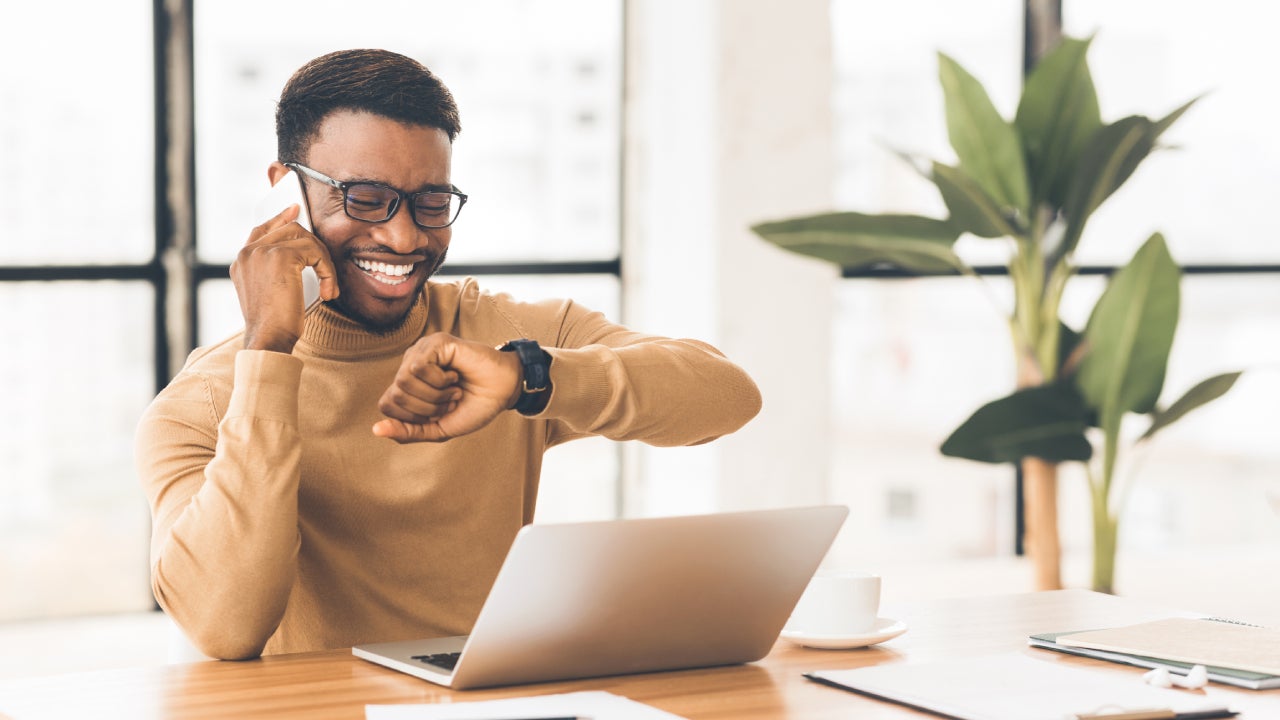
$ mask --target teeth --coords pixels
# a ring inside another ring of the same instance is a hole
[[[393,265],[381,262],[375,262],[357,259],[353,262],[360,268],[369,273],[378,273],[390,277],[402,277],[407,275],[412,272],[415,266],[413,264],[401,265]],[[388,283],[391,284],[400,284],[398,283]]]

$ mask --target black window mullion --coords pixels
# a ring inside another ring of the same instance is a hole
[[[605,260],[587,261],[545,261],[478,263],[446,263],[439,272],[444,275],[470,275],[474,276],[495,275],[565,275],[596,274],[621,276],[621,258],[614,258]],[[197,283],[209,280],[225,280],[229,278],[229,265],[201,263],[194,267],[194,273]]]
[[[155,77],[155,262],[161,269],[156,288],[155,329],[157,391],[165,386],[180,367],[180,363],[194,347],[196,306],[193,268],[195,260],[195,216],[194,131],[192,19],[194,0],[153,0],[153,18]]]
[[[1182,273],[1188,275],[1280,274],[1280,264],[1262,263],[1217,264],[1202,264],[1180,265]],[[886,280],[937,277],[959,277],[958,273],[949,272],[929,273],[918,273],[894,267],[884,267],[845,269],[842,273],[843,279],[882,279]],[[1076,275],[1104,275],[1109,276],[1120,270],[1120,266],[1108,265],[1088,265],[1077,268]],[[981,276],[1007,276],[1009,271],[1007,266],[999,265],[974,266],[975,273]]]
[[[157,269],[155,284],[153,322],[154,369],[156,393],[169,382],[171,357],[167,327],[167,293],[169,285],[160,260],[164,255],[172,232],[173,219],[168,200],[169,173],[167,160],[170,138],[167,109],[169,104],[167,55],[169,22],[164,0],[152,0],[154,90],[154,145],[153,149],[154,199],[154,253],[152,265]]]

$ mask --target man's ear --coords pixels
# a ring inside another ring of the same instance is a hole
[[[278,161],[273,161],[268,167],[267,172],[269,180],[272,186],[273,186],[287,173],[291,170]]]

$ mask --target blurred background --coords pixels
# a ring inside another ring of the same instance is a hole
[[[942,458],[937,446],[974,408],[1013,389],[1008,330],[991,305],[1010,303],[1006,279],[842,277],[833,268],[774,249],[748,231],[754,222],[835,209],[944,214],[937,192],[894,154],[894,148],[950,159],[935,52],[944,50],[983,82],[1003,115],[1013,116],[1023,73],[1027,7],[1020,0],[694,0],[294,1],[66,0],[25,6],[26,20],[0,26],[0,393],[0,678],[172,660],[176,635],[154,607],[148,576],[149,515],[132,468],[132,433],[141,411],[193,348],[236,332],[242,319],[226,267],[246,237],[274,150],[273,105],[287,77],[305,61],[336,48],[383,47],[420,59],[452,89],[463,114],[452,179],[471,199],[456,228],[445,275],[471,275],[521,298],[572,297],[642,331],[710,340],[755,376],[766,399],[762,414],[740,433],[702,448],[657,449],[583,440],[549,452],[537,517],[542,522],[837,502],[853,511],[827,565],[882,572],[887,602],[939,595],[1032,589],[1019,546],[1015,469]],[[1062,0],[1058,24],[1070,36],[1097,35],[1089,57],[1105,121],[1134,113],[1161,116],[1197,94],[1209,93],[1164,139],[1177,147],[1156,153],[1100,211],[1085,234],[1077,260],[1099,268],[1122,264],[1157,229],[1187,272],[1165,398],[1218,371],[1248,370],[1233,391],[1161,435],[1131,474],[1116,592],[1274,623],[1280,541],[1280,248],[1270,211],[1280,188],[1279,96],[1271,88],[1280,53],[1270,38],[1279,10],[1250,1]],[[1087,484],[1068,468],[1059,488],[1067,585],[1086,587],[1090,544]],[[1074,279],[1063,312],[1080,327],[1105,279]],[[1000,247],[963,237],[960,252],[977,262]]]

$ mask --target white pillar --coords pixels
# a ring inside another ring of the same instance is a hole
[[[834,152],[831,122],[832,58],[827,0],[634,0],[627,4],[624,266],[626,323],[638,330],[708,340],[747,369],[760,386],[765,401],[761,414],[739,433],[698,449],[631,449],[624,510],[630,516],[817,503],[824,499],[830,453],[830,338],[835,272],[830,266],[776,250],[748,230],[756,222],[831,209]]]

